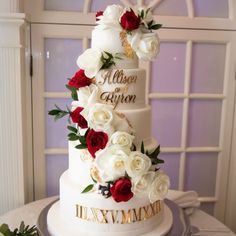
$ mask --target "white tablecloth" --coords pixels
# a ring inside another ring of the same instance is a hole
[[[33,202],[22,207],[11,211],[0,217],[0,225],[3,223],[7,223],[12,229],[19,226],[19,225],[22,220],[27,224],[31,225],[35,225],[38,217],[42,209],[47,205],[59,197],[52,197],[41,200]],[[232,231],[223,224],[216,219],[201,210],[197,209],[190,217],[191,225],[198,227],[200,231],[197,235],[206,236],[236,236]]]

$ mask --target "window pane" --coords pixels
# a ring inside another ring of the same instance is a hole
[[[160,155],[160,159],[162,159],[166,162],[164,164],[160,165],[160,168],[165,171],[170,178],[170,182],[171,184],[170,188],[173,189],[178,189],[179,179],[179,171],[180,155],[178,154],[173,154],[161,153]]]
[[[193,0],[193,3],[195,12],[195,16],[212,17],[217,17],[224,18],[228,17],[228,1],[224,0],[209,0],[205,1],[201,0]]]
[[[151,83],[151,92],[174,92],[178,93],[184,91],[185,63],[186,43],[172,43],[162,42],[160,48],[160,53],[157,58],[152,64]]]
[[[59,179],[62,173],[67,169],[68,169],[68,156],[60,155],[48,155],[44,158],[46,158],[46,185],[47,197],[48,197],[60,194],[59,193]]]
[[[186,4],[186,0],[164,0],[155,8],[154,13],[158,15],[175,16],[186,16],[188,15],[187,10]]]
[[[45,124],[46,122],[45,131],[45,147],[48,148],[66,148],[68,147],[67,134],[68,134],[67,127],[67,122],[68,116],[62,118],[56,121],[55,122],[53,117],[48,115],[48,111],[51,110],[55,108],[55,104],[59,106],[61,109],[66,110],[66,106],[71,107],[71,99],[62,99],[58,98],[58,99],[54,98],[56,99],[47,98],[49,99],[45,99]]]
[[[50,0],[45,0],[44,3],[44,9],[47,10],[64,11],[76,11],[83,12],[84,0]]]
[[[123,5],[122,4],[120,0],[94,0],[93,0],[91,6],[91,11],[94,12],[100,11],[104,11],[107,6],[113,4]]]
[[[218,146],[219,144],[220,129],[221,117],[221,111],[222,101],[218,100],[191,100],[190,103],[189,113],[188,136],[188,146],[194,147],[207,146]]]
[[[181,145],[181,141],[182,119],[182,100],[153,100],[151,101],[152,111],[152,120],[153,134],[156,139],[157,139],[161,146],[169,147],[172,146],[177,147]]]
[[[192,69],[191,88],[191,92],[196,93],[222,93],[223,91],[224,78],[225,68],[225,62],[226,46],[225,44],[205,43],[193,43],[192,60]]]
[[[64,39],[46,38],[45,41],[45,90],[49,92],[51,91],[58,92],[64,92],[68,90],[64,87],[67,82],[67,78],[71,78],[75,73],[78,69],[78,66],[76,65],[76,61],[78,57],[82,52],[82,40],[78,39]]]
[[[218,154],[216,153],[190,153],[187,155],[186,162],[185,184],[185,190],[196,190],[200,197],[201,196],[215,196],[215,188],[216,180],[217,166]]]

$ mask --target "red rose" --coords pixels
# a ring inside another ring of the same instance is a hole
[[[86,141],[88,148],[88,150],[93,157],[95,158],[95,154],[98,150],[103,149],[104,149],[108,141],[108,135],[105,133],[101,131],[99,132],[97,132],[92,129],[88,132],[88,133],[86,137]]]
[[[91,84],[92,80],[85,75],[84,70],[80,69],[80,70],[76,72],[74,76],[69,80],[68,85],[70,87],[72,87],[78,89],[82,87],[89,86]]]
[[[80,114],[83,109],[82,107],[77,107],[75,110],[70,113],[70,116],[73,122],[79,124],[77,125],[81,128],[88,128],[87,122],[85,118]]]
[[[99,21],[100,19],[98,17],[103,15],[103,11],[100,11],[96,12],[96,21]]]
[[[126,202],[132,198],[133,196],[133,192],[132,194],[131,189],[132,185],[130,180],[126,178],[120,178],[122,179],[118,179],[110,189],[113,199],[117,202]]]
[[[131,8],[131,11],[126,11],[121,17],[120,23],[122,27],[126,30],[130,31],[138,28],[140,24],[140,20],[139,16],[135,15],[134,11]]]

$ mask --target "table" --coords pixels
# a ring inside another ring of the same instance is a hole
[[[33,202],[28,204],[24,206],[11,211],[0,217],[0,225],[3,223],[7,223],[11,229],[16,228],[14,227],[19,227],[20,223],[22,220],[27,224],[31,225],[31,226],[35,225],[39,215],[43,208],[58,198],[58,196],[52,197]],[[202,211],[198,209],[190,217],[191,225],[199,228],[200,232],[193,235],[200,236],[236,236],[232,231],[223,224],[213,217]]]

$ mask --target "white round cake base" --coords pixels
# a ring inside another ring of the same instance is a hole
[[[51,236],[79,236],[77,235],[85,236],[89,236],[93,235],[94,236],[94,231],[88,232],[83,231],[79,232],[78,231],[74,232],[72,232],[70,228],[66,226],[65,222],[61,219],[59,209],[59,201],[58,201],[52,205],[48,212],[47,218],[48,232],[49,230]],[[164,216],[162,221],[156,228],[152,229],[152,231],[142,235],[145,236],[162,236],[168,233],[172,226],[173,222],[173,216],[171,211],[168,206],[164,203]],[[117,236],[124,235],[130,236],[130,234],[135,235],[139,235],[138,234],[134,234],[135,232],[131,231],[133,232],[122,232],[112,233],[113,236]],[[108,236],[108,234],[101,232],[102,236]],[[96,236],[101,236],[97,232],[96,231]],[[109,236],[112,234],[110,233],[109,233]]]

